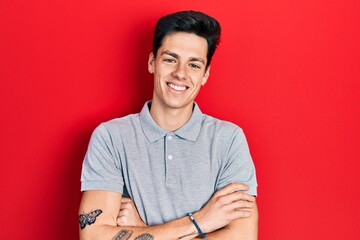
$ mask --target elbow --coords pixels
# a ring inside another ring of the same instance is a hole
[[[81,234],[80,232],[80,238],[78,239],[83,240],[99,240],[102,238],[99,238],[93,235],[87,234]]]
[[[80,230],[79,237],[80,240],[95,240],[94,236],[93,236],[90,234],[82,232],[82,230]]]
[[[92,226],[87,229],[79,229],[79,239],[82,240],[101,240],[102,238],[102,237],[99,230],[101,230],[96,226]]]

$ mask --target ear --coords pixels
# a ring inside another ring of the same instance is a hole
[[[208,68],[206,70],[202,80],[201,85],[204,86],[208,79],[210,74],[210,66],[208,66]]]
[[[155,58],[153,53],[152,52],[149,54],[148,65],[148,69],[149,73],[152,73],[150,74],[154,73],[155,65],[154,67]]]

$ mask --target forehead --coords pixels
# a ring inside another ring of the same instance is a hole
[[[205,38],[195,35],[197,34],[182,32],[175,32],[169,34],[165,37],[161,46],[158,50],[158,54],[166,51],[170,51],[175,53],[182,57],[186,58],[191,57],[198,57],[203,58],[206,62],[207,48],[207,42]]]

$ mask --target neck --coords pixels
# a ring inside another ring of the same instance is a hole
[[[170,132],[176,131],[176,130],[180,128],[187,123],[190,118],[192,114],[193,106],[193,104],[190,104],[184,108],[173,108],[165,107],[158,103],[153,101],[151,105],[150,113],[155,122],[162,128]]]

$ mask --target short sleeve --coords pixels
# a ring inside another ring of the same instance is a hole
[[[227,155],[226,159],[226,163],[222,170],[220,174],[218,183],[216,187],[218,190],[233,182],[236,182],[245,184],[250,187],[247,193],[256,196],[257,194],[257,184],[255,167],[252,159],[250,153],[248,145],[245,136],[243,132],[240,128],[237,128],[233,136],[229,146]]]
[[[106,128],[102,123],[94,131],[91,137],[89,144],[88,149],[83,162],[81,178],[81,191],[94,190],[104,190],[116,192],[123,194],[124,183],[123,179],[121,166],[120,161],[116,156],[116,151],[113,145],[113,142],[110,134]]]

